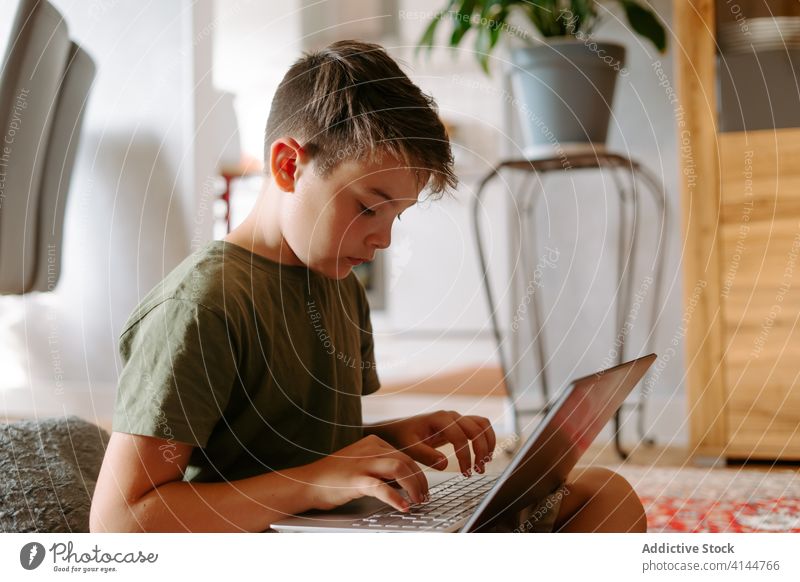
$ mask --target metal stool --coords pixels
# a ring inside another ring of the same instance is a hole
[[[655,178],[636,161],[624,156],[600,151],[588,153],[567,154],[546,159],[501,161],[480,182],[473,204],[473,221],[482,276],[501,367],[513,410],[515,434],[521,435],[520,415],[546,414],[552,402],[545,369],[546,348],[542,331],[542,320],[537,292],[531,297],[532,312],[528,318],[531,328],[538,368],[541,376],[541,386],[544,404],[542,408],[520,408],[517,401],[519,394],[513,380],[497,316],[481,234],[479,211],[487,184],[506,169],[530,173],[532,178],[539,178],[527,192],[522,188],[521,196],[512,195],[520,204],[523,220],[534,218],[536,205],[545,175],[556,170],[568,171],[590,169],[609,170],[620,197],[620,225],[622,234],[618,257],[619,289],[622,289],[622,300],[617,302],[617,329],[622,330],[626,313],[630,310],[633,278],[631,274],[638,245],[640,229],[636,228],[640,210],[637,186],[641,183],[651,194],[662,219],[659,231],[658,245],[651,269],[653,273],[654,297],[651,316],[651,332],[647,339],[647,349],[651,351],[661,300],[661,285],[666,254],[665,235],[670,225],[665,193]],[[523,223],[519,250],[525,272],[533,266],[529,258],[536,256],[536,234]],[[640,440],[652,445],[653,440],[646,437],[644,426],[644,399],[641,392],[635,406],[637,414],[637,430]],[[615,413],[614,447],[622,459],[628,458],[620,443],[621,409]],[[631,233],[628,223],[628,207],[633,204],[633,228]],[[623,333],[619,353],[619,363],[625,362]],[[623,172],[630,176],[630,191],[626,187],[622,177]],[[518,359],[512,363],[517,366]]]

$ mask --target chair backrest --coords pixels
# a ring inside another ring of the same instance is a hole
[[[0,78],[0,197],[0,294],[19,294],[31,291],[52,289],[59,272],[63,211],[75,152],[75,139],[94,67],[82,50],[71,47],[66,24],[57,10],[44,0],[21,0],[12,28]],[[51,268],[48,274],[48,245],[56,244],[55,256],[50,257]]]
[[[83,120],[83,115],[95,73],[95,65],[89,55],[76,44],[71,42],[67,64],[60,87],[54,120],[52,124],[43,173],[38,216],[37,266],[32,291],[52,291],[60,276],[61,266],[64,214]]]
[[[0,292],[17,294],[26,292],[33,284],[36,268],[38,206],[44,165],[59,84],[65,66],[69,44],[67,28],[60,14],[46,2],[21,0],[11,33],[0,82],[0,119],[2,123],[3,140],[1,154],[5,172],[0,200]]]

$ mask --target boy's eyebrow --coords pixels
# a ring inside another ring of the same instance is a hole
[[[385,199],[389,201],[390,202],[397,202],[397,201],[380,189],[375,187],[370,187],[369,186],[368,191]]]
[[[380,189],[375,187],[369,187],[367,190],[371,193],[385,199],[391,203],[396,204],[402,202],[402,200],[393,198]],[[416,204],[416,201],[413,203]]]

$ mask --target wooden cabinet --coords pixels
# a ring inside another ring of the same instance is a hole
[[[710,0],[675,2],[677,32],[676,75],[685,124],[680,131],[684,238],[683,263],[687,333],[687,372],[692,452],[714,457],[800,460],[800,129],[765,130],[736,133],[718,133],[716,118],[716,46],[714,40],[714,2]]]
[[[722,277],[721,302],[723,319],[727,452],[729,456],[775,458],[800,457],[800,263],[800,129],[720,134],[721,194],[720,230],[722,257]]]

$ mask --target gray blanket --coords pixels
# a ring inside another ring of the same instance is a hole
[[[88,532],[91,499],[109,436],[104,430],[75,416],[19,422],[0,425],[0,532]]]

